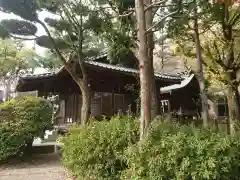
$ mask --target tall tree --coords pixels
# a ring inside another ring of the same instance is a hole
[[[198,17],[199,5],[196,0],[194,0],[193,17],[194,25],[194,34],[196,49],[197,67],[197,72],[200,89],[200,93],[202,105],[202,113],[203,125],[204,127],[208,127],[209,119],[208,103],[207,94],[205,84],[205,79],[203,71],[203,60],[201,47],[199,31],[199,21]]]
[[[138,54],[140,73],[140,83],[141,89],[140,93],[141,101],[141,105],[140,130],[140,138],[143,139],[145,134],[146,134],[148,124],[151,118],[151,92],[150,87],[151,89],[150,83],[151,75],[152,75],[150,67],[150,62],[148,54],[147,38],[146,33],[146,23],[145,10],[144,0],[136,0],[135,2],[136,14],[137,21],[138,37],[139,45],[138,50]]]
[[[117,28],[113,31],[114,28],[104,30],[104,34],[108,33],[107,40],[111,39],[114,45],[112,49],[113,49],[114,59],[119,59],[117,56],[122,53],[123,54],[128,54],[128,51],[136,51],[139,44],[139,42],[136,35],[138,30],[136,26],[136,18],[134,12],[134,0],[116,0],[112,1],[106,1],[107,5],[102,8],[103,13],[103,17],[107,15],[108,18],[117,19],[112,26]],[[153,63],[153,51],[155,47],[155,44],[157,41],[154,36],[154,32],[159,31],[162,27],[165,21],[176,12],[172,13],[165,12],[163,9],[167,7],[166,2],[168,1],[157,1],[145,0],[144,3],[145,5],[144,10],[146,18],[146,29],[148,50],[148,54],[150,61],[150,70],[152,74],[149,82],[151,87],[151,93],[152,97],[151,104],[151,118],[153,119],[158,112],[159,111],[157,91],[155,84],[154,76]],[[109,13],[109,7],[113,9],[113,12]],[[110,44],[110,49],[112,47]]]
[[[158,20],[154,23],[154,16],[157,12],[160,7],[164,6],[166,1],[162,1],[142,0],[135,0],[136,18],[137,22],[138,38],[138,56],[140,72],[140,80],[141,90],[140,94],[141,100],[141,116],[140,118],[141,126],[140,132],[141,136],[141,140],[146,134],[148,125],[152,117],[156,113],[151,113],[151,106],[155,106],[157,109],[157,96],[154,76],[153,61],[153,54],[154,44],[153,33],[160,30],[159,28],[163,22],[169,17],[177,13],[178,10],[170,13],[162,14]],[[154,107],[152,112],[156,112],[156,108],[155,110]]]
[[[215,37],[211,47],[217,52],[217,56],[211,53],[209,46],[208,48],[208,52],[211,57],[216,57],[215,62],[224,70],[224,74],[225,78],[224,78],[227,89],[227,97],[229,114],[228,123],[228,131],[232,136],[234,133],[234,124],[240,120],[240,116],[239,109],[240,108],[239,101],[239,94],[238,89],[239,83],[237,79],[237,73],[240,68],[239,55],[239,50],[237,47],[237,39],[239,34],[238,27],[239,29],[240,12],[239,8],[234,8],[234,5],[232,1],[225,1],[222,3],[218,3],[213,5],[216,7],[215,11],[212,11],[212,16],[217,20],[217,24],[221,32],[215,30],[211,31]],[[218,34],[219,36],[215,36]]]
[[[203,58],[201,45],[200,38],[200,34],[204,31],[208,30],[211,24],[205,22],[208,16],[211,9],[211,3],[205,0],[195,0],[191,1],[185,0],[187,1],[181,1],[179,4],[181,10],[179,14],[169,22],[169,36],[175,39],[180,39],[185,42],[190,40],[195,46],[196,52],[195,50],[196,66],[196,72],[198,79],[200,90],[200,94],[202,106],[202,116],[204,128],[208,126],[209,116],[208,109],[207,94],[205,84],[205,78],[203,72]],[[170,7],[170,11],[174,11],[174,8]]]
[[[47,1],[25,0],[0,0],[0,6],[2,11],[12,13],[21,17],[24,20],[3,20],[1,24],[3,28],[2,33],[3,35],[17,38],[13,34],[22,35],[17,39],[25,35],[25,39],[34,39],[38,45],[51,49],[57,54],[58,58],[81,90],[82,98],[81,116],[80,120],[82,124],[86,124],[89,118],[90,113],[91,95],[91,89],[84,61],[89,54],[89,51],[93,49],[92,46],[93,46],[89,40],[93,33],[91,30],[92,24],[96,14],[92,10],[88,0],[53,0]],[[38,14],[41,11],[49,11],[54,15],[50,18],[46,18],[44,22],[39,19]],[[46,32],[46,36],[36,37],[37,29],[35,24],[41,25]],[[78,65],[81,71],[81,72],[76,71]],[[26,36],[30,36],[30,38],[26,38]],[[69,63],[73,61],[75,63]]]
[[[240,11],[233,8],[232,4],[213,4],[206,2],[201,4],[201,9],[205,9],[199,18],[199,25],[201,41],[200,47],[204,57],[204,61],[203,62],[205,66],[207,71],[219,80],[220,84],[223,84],[226,88],[228,92],[226,93],[227,95],[229,110],[228,126],[228,130],[230,134],[234,134],[234,121],[239,119],[239,115],[238,88],[239,84],[236,75],[239,68],[239,49],[237,49],[237,44],[236,42],[238,34],[239,34],[237,30],[239,25]],[[193,51],[188,51],[191,47],[191,45],[196,43],[195,38],[194,40],[192,30],[190,22],[181,28],[183,29],[175,29],[175,33],[179,32],[183,37],[177,37],[186,42],[181,44],[187,49],[187,53],[193,58]],[[186,19],[186,22],[189,22],[189,19]],[[178,27],[182,25],[180,23]]]
[[[157,114],[159,110],[159,104],[155,80],[154,74],[153,61],[153,51],[155,46],[154,39],[154,35],[153,31],[151,31],[147,33],[147,44],[149,63],[150,63],[149,66],[151,75],[149,80],[150,84],[151,92],[151,119],[154,119]],[[153,22],[154,14],[153,8],[149,8],[145,13],[146,19],[146,30],[147,30],[153,26]],[[153,1],[151,0],[145,0],[144,4],[148,7],[151,5],[152,5]]]

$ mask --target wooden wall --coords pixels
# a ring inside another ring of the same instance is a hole
[[[111,116],[119,114],[119,113],[124,114],[128,111],[128,107],[134,105],[133,103],[134,101],[132,96],[127,94],[105,93],[107,92],[93,92],[92,94],[91,111],[91,117],[100,118],[103,116],[111,117]],[[76,122],[80,119],[81,111],[81,95],[77,94],[69,94],[67,95],[61,95],[60,98],[61,99],[60,104],[60,108],[59,115],[57,116],[61,116],[56,123],[57,124],[70,124]]]

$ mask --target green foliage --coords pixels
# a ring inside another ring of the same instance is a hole
[[[8,31],[4,28],[4,26],[0,24],[0,37],[3,39],[9,38],[9,34],[10,35]]]
[[[161,179],[194,179],[198,180],[215,179],[239,179],[240,175],[239,170],[240,166],[239,162],[240,154],[240,141],[208,130],[202,130],[194,127],[186,126],[180,126],[175,124],[165,123],[160,123],[156,121],[152,123],[152,124],[147,138],[138,144],[133,145],[126,150],[125,159],[128,163],[129,168],[122,173],[122,179],[146,179],[150,180]]]
[[[58,9],[59,5],[63,4],[65,1],[66,0],[37,0],[38,6],[40,10],[46,10],[53,13],[56,13],[57,9]]]
[[[56,70],[62,66],[62,64],[59,60],[56,54],[52,52],[48,51],[42,56],[37,55],[36,60],[38,62],[39,66],[45,69],[50,70]]]
[[[218,133],[214,130],[209,130],[203,129],[193,126],[183,126],[166,122],[162,122],[158,120],[153,121],[150,126],[147,137],[143,140],[137,143],[138,139],[138,122],[131,119],[116,117],[109,122],[105,121],[99,122],[93,122],[88,126],[72,128],[67,137],[63,138],[64,145],[63,150],[63,161],[66,167],[73,172],[77,179],[145,179],[149,180],[164,179],[190,179],[195,180],[220,179],[239,179],[240,175],[239,170],[240,166],[239,162],[240,154],[240,142],[238,138],[231,138],[224,134]]]
[[[61,19],[59,20],[54,19],[50,18],[45,18],[45,22],[50,26],[53,27],[58,31],[62,32],[66,31],[68,32],[73,31],[72,27],[70,23]]]
[[[2,19],[1,24],[8,32],[9,33],[16,34],[24,36],[28,36],[35,35],[37,31],[37,27],[33,24],[27,21],[11,19],[9,21],[9,19],[7,20],[3,20]]]
[[[68,169],[72,171],[74,176],[75,176],[79,179],[119,179],[119,173],[127,167],[125,161],[122,161],[122,156],[124,151],[128,146],[137,142],[139,136],[138,132],[139,130],[139,126],[138,121],[128,117],[115,117],[109,121],[93,122],[88,126],[78,127],[80,126],[73,127],[67,137],[63,139],[64,144],[63,149],[63,160],[64,164]]]
[[[28,36],[36,35],[36,26],[33,24],[41,22],[40,21],[37,16],[40,11],[46,10],[61,18],[55,18],[56,16],[51,17],[44,20],[48,27],[52,27],[50,33],[55,42],[54,44],[48,36],[42,36],[35,39],[38,45],[49,49],[60,50],[64,54],[67,49],[72,52],[74,51],[77,56],[82,56],[75,59],[81,60],[87,57],[95,55],[96,54],[91,52],[101,51],[102,49],[101,45],[105,42],[104,49],[108,46],[110,59],[114,59],[116,61],[110,63],[133,67],[136,66],[136,62],[129,62],[129,58],[131,58],[133,53],[129,50],[135,46],[134,42],[136,39],[136,33],[134,30],[134,23],[132,16],[118,17],[120,14],[124,14],[128,10],[134,8],[134,0],[95,1],[81,0],[72,1],[70,0],[15,0],[15,4],[12,1],[0,0],[0,7],[2,11],[21,16],[24,20],[3,20],[0,27],[0,34],[2,38],[4,38],[15,35]],[[98,38],[98,42],[93,41],[96,35]],[[29,18],[25,15],[29,13]]]
[[[26,149],[27,145],[31,145],[34,137],[43,137],[45,133],[45,130],[52,128],[52,109],[51,105],[47,100],[39,98],[33,97],[18,97],[20,98],[13,99],[0,104],[0,161],[6,160],[7,158],[24,153]]]
[[[37,12],[36,12],[38,8],[37,1],[35,0],[0,0],[0,6],[1,11],[3,11],[9,13],[13,13],[27,20],[34,21],[37,19]]]
[[[51,40],[48,36],[44,35],[39,37],[36,39],[36,44],[42,47],[44,47],[50,49],[54,49],[54,46]],[[71,47],[63,40],[61,39],[55,39],[55,43],[57,47],[57,48],[62,49],[67,49]]]
[[[29,49],[24,48],[22,43],[21,42],[8,39],[4,40],[0,40],[0,81],[4,78],[9,78],[12,76],[18,76],[20,72],[26,71],[36,66],[36,62],[34,60],[34,55],[36,54]]]

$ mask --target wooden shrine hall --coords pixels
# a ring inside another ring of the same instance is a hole
[[[139,89],[139,71],[133,68],[128,68],[115,65],[110,65],[102,60],[107,58],[107,55],[102,55],[91,60],[85,61],[85,63],[90,81],[90,85],[92,93],[91,112],[91,117],[100,117],[105,116],[109,117],[120,113],[125,114],[130,108],[133,113],[137,111],[137,100],[139,96],[137,92]],[[24,76],[19,78],[16,88],[17,92],[38,91],[38,96],[45,97],[49,95],[58,95],[59,101],[59,110],[56,116],[55,124],[58,125],[70,124],[75,122],[80,117],[81,99],[81,92],[77,85],[63,66],[58,72],[54,73],[35,75]],[[155,78],[158,96],[161,106],[161,113],[178,112],[183,113],[189,116],[197,116],[199,109],[198,101],[199,99],[199,88],[198,83],[194,75],[181,75],[177,74],[175,75],[155,73]]]

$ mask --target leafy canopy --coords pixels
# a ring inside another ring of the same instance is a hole
[[[35,53],[29,49],[24,48],[22,43],[18,41],[15,41],[8,39],[4,40],[0,40],[0,80],[7,79],[15,78],[19,75],[23,73],[25,73],[31,70],[37,66],[37,63],[34,58],[35,57]]]

